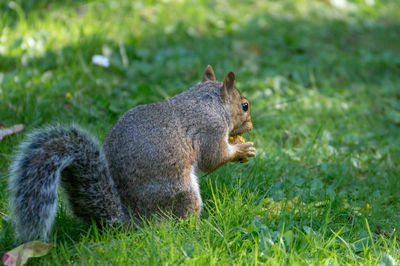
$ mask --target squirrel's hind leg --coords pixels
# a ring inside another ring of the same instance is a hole
[[[195,167],[193,166],[190,172],[188,189],[181,192],[176,195],[173,201],[172,211],[174,215],[180,218],[186,219],[188,215],[193,214],[198,217],[200,217],[200,215],[203,203],[202,202],[198,180],[198,179],[195,173]]]
[[[167,174],[162,177],[156,177],[149,179],[146,183],[139,187],[137,186],[132,189],[131,195],[134,195],[131,201],[135,202],[135,208],[139,216],[148,216],[154,215],[168,216],[171,214],[176,217],[184,219],[193,214],[199,218],[202,206],[202,200],[197,179],[192,166],[192,169],[186,169],[182,175],[172,175],[170,176]]]
[[[197,197],[196,193],[193,191],[186,191],[188,192],[183,192],[178,194],[176,198],[175,196],[174,202],[172,208],[172,212],[176,217],[184,219],[188,217],[190,215],[194,215],[199,218],[200,216],[202,204],[201,203]]]

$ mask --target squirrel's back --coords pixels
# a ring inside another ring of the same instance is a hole
[[[199,150],[199,143],[201,135],[209,134],[210,129],[214,127],[221,132],[213,132],[221,136],[225,134],[228,127],[229,117],[222,104],[219,90],[222,83],[218,82],[208,82],[207,86],[200,84],[165,101],[135,107],[126,112],[117,122],[108,134],[103,145],[111,173],[121,196],[123,203],[133,209],[135,214],[143,214],[155,212],[153,207],[163,205],[164,199],[173,198],[175,194],[185,190],[193,184],[191,178],[196,170]],[[159,200],[158,204],[150,204],[148,200],[155,202]],[[164,204],[166,206],[170,204],[167,199]]]

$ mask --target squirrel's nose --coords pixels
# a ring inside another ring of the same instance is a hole
[[[253,129],[253,125],[252,121],[249,121],[247,125],[248,126],[248,130],[252,130]]]

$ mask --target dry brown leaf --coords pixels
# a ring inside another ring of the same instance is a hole
[[[24,130],[24,125],[22,124],[18,124],[7,128],[0,128],[0,140],[4,139],[5,137],[13,135],[20,132]]]
[[[40,257],[46,255],[56,244],[49,244],[38,241],[31,241],[33,242],[28,242],[21,245],[8,252],[3,255],[2,260],[3,264],[10,266],[23,265],[27,262],[29,258],[34,257]]]

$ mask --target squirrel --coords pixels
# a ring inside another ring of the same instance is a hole
[[[11,164],[9,183],[11,217],[16,225],[16,238],[23,241],[38,239],[47,240],[55,219],[58,203],[58,187],[62,186],[73,214],[82,220],[117,225],[123,225],[155,214],[172,213],[173,217],[184,218],[191,214],[199,217],[202,207],[202,202],[196,170],[209,173],[231,161],[244,162],[255,155],[255,149],[252,142],[233,144],[228,142],[228,137],[240,135],[252,129],[249,101],[241,95],[235,87],[235,75],[230,71],[223,82],[217,81],[212,67],[208,65],[204,73],[202,82],[191,88],[165,101],[136,106],[124,113],[108,133],[102,147],[95,138],[77,126],[66,127],[58,125],[53,125],[35,131],[27,136],[27,140],[21,144]]]

